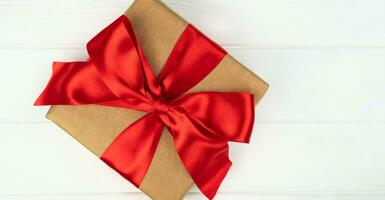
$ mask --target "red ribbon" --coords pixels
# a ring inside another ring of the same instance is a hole
[[[213,70],[226,55],[225,51],[206,37],[191,25],[187,26],[177,42],[159,76],[155,76],[137,40],[132,26],[126,16],[121,16],[96,36],[86,45],[90,58],[87,62],[71,62],[65,63],[57,62],[53,63],[53,74],[46,88],[37,100],[35,105],[73,105],[94,104],[139,110],[149,113],[125,129],[104,152],[101,159],[138,187],[143,179],[152,160],[164,126],[168,129],[173,138],[178,154],[195,183],[208,198],[212,199],[216,193],[231,164],[228,158],[228,141],[248,143],[254,120],[254,103],[252,94],[242,93],[203,92],[199,93],[183,94],[199,82]]]

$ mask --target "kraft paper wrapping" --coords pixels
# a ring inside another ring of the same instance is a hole
[[[97,156],[100,157],[104,151],[111,143],[125,128],[145,114],[140,111],[93,105],[87,105],[83,106],[52,106],[47,114],[47,118],[51,120],[63,129]],[[138,39],[149,62],[152,66],[155,74],[159,74],[169,55],[179,37],[188,23],[162,3],[156,0],[136,0],[126,12],[124,13],[131,21]],[[191,178],[179,158],[175,149],[171,135],[165,128],[155,154],[154,158],[144,179],[139,188],[154,200],[172,200],[182,199],[193,183]],[[257,103],[265,93],[268,87],[267,83],[251,72],[229,55],[227,55],[215,69],[189,92],[208,91],[218,91],[247,92],[255,94],[255,102]]]

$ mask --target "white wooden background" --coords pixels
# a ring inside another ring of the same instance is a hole
[[[385,200],[385,1],[379,0],[165,0],[168,5],[219,43],[243,63],[270,83],[270,90],[257,108],[255,129],[250,145],[231,144],[231,156],[234,164],[216,199],[231,200],[236,199],[291,200]],[[130,4],[132,0],[0,0],[0,200],[112,200],[147,199],[144,195],[105,165],[57,127],[43,117],[47,109],[32,107],[33,102],[49,78],[52,60],[66,61],[77,60],[86,58],[85,44],[89,39],[123,12]],[[204,199],[195,187],[186,199]]]

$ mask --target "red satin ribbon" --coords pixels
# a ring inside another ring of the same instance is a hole
[[[254,110],[253,95],[246,93],[234,93],[206,92],[187,94],[183,94],[199,82],[213,70],[226,55],[225,51],[206,37],[192,26],[188,25],[176,44],[159,76],[155,76],[137,40],[132,26],[126,16],[121,16],[96,36],[86,45],[90,58],[87,62],[71,62],[67,63],[55,62],[53,66],[53,74],[46,88],[37,100],[35,105],[73,105],[94,104],[140,110],[149,113],[125,129],[104,152],[101,159],[135,185],[139,187],[150,165],[160,138],[164,125],[172,135],[176,149],[187,170],[196,184],[205,195],[210,199],[214,197],[231,164],[228,158],[228,141],[248,143],[254,120]]]

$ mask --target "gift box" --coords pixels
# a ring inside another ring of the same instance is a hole
[[[111,145],[125,129],[147,114],[146,112],[113,106],[92,104],[78,105],[64,105],[60,103],[53,103],[47,114],[47,118],[51,120],[87,148],[98,157],[102,157]],[[174,48],[186,30],[191,25],[161,2],[156,0],[136,0],[124,14],[129,20],[133,28],[134,33],[148,62],[156,76],[160,74]],[[173,136],[169,131],[173,129],[163,127],[159,141],[155,146],[156,150],[148,167],[144,171],[144,177],[138,182],[132,181],[133,178],[125,176],[123,172],[119,172],[132,182],[151,198],[157,200],[182,199],[194,182],[190,172],[186,168],[186,159],[183,161],[177,151]],[[253,94],[255,106],[268,89],[268,84],[250,71],[228,54],[224,54],[207,74],[185,93],[192,94],[198,92],[240,92]],[[220,52],[224,51],[196,29],[192,28],[201,38]],[[218,186],[213,186],[210,190],[214,192],[204,194],[209,198],[213,198]],[[242,142],[248,142],[250,135],[245,135]],[[225,175],[220,175],[217,185],[219,185]],[[223,173],[227,173],[228,167]],[[179,70],[176,65],[174,69]],[[147,137],[144,133],[142,137]]]

